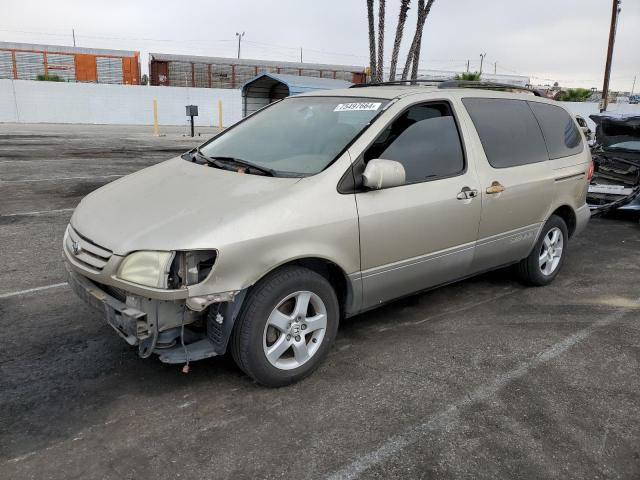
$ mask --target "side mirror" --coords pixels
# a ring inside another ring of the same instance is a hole
[[[363,179],[363,185],[368,188],[377,190],[401,185],[405,183],[405,171],[403,165],[397,161],[382,159],[373,159],[368,162],[362,175]]]

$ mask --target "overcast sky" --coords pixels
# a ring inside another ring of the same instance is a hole
[[[101,0],[2,0],[0,23],[0,40],[72,45],[71,29],[75,28],[77,46],[139,50],[147,63],[147,52],[173,53],[218,56],[235,56],[237,47],[235,31],[246,32],[242,45],[242,56],[248,58],[299,61],[302,46],[304,61],[366,65],[368,61],[366,0],[182,0]],[[487,0],[436,0],[425,28],[420,68],[463,70],[469,58],[473,69],[478,69],[480,53],[486,52],[485,71],[492,72],[496,61],[498,73],[529,75],[535,83],[543,84],[557,81],[567,87],[601,87],[605,60],[612,2],[608,0]],[[612,89],[631,90],[634,75],[640,75],[640,0],[623,0],[612,70]],[[386,66],[391,50],[400,0],[387,0]],[[412,1],[402,52],[406,51],[415,27],[416,0]],[[640,89],[640,78],[636,90]]]

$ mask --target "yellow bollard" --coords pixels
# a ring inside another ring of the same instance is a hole
[[[222,101],[220,100],[218,100],[218,128],[222,130],[223,129],[223,125],[222,106]]]
[[[153,100],[153,135],[156,136],[160,136],[159,132],[158,121],[158,117],[157,100],[155,97]]]

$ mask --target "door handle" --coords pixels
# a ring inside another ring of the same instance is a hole
[[[456,199],[461,200],[472,199],[478,196],[478,190],[473,189],[469,189],[471,188],[465,186],[462,189],[457,195]]]
[[[487,188],[486,191],[487,194],[495,194],[503,192],[506,188],[498,181],[493,181],[490,187]]]

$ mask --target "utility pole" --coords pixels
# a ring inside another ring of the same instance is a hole
[[[239,33],[240,32],[236,32],[236,36],[238,37],[238,49],[237,58],[240,59],[241,47],[241,42],[242,38],[245,34],[245,32]]]
[[[303,50],[301,46],[300,49],[300,63],[303,63]]]
[[[73,44],[74,48],[76,45],[75,35],[75,31],[76,30],[72,29]]]
[[[634,76],[631,92],[631,97],[634,93],[635,85],[636,81],[636,77],[634,74]]]
[[[481,53],[480,56],[481,59],[480,64],[480,69],[479,73],[481,76],[483,69],[483,62],[486,55],[486,53]]]
[[[469,73],[470,67],[470,60],[467,60],[467,63],[466,72]]]
[[[612,5],[612,12],[609,38],[605,71],[602,93],[602,100],[600,112],[606,111],[608,104],[608,100],[610,75],[615,38],[617,26],[618,16],[621,9],[621,0],[613,0]]]
[[[498,74],[497,73],[497,62],[498,61],[494,62],[494,75]]]

